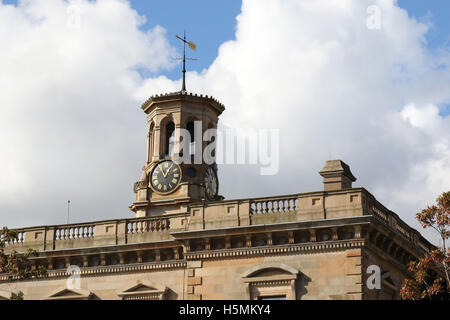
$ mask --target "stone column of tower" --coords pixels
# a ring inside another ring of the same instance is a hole
[[[147,115],[148,126],[147,157],[140,180],[133,185],[137,200],[129,207],[138,217],[184,212],[188,203],[203,201],[213,201],[221,198],[218,193],[217,167],[215,163],[206,163],[202,155],[205,147],[209,142],[203,141],[203,133],[209,129],[216,129],[218,124],[218,118],[225,109],[221,103],[211,97],[189,93],[182,91],[168,94],[152,96],[141,107]],[[184,129],[193,136],[195,131],[195,142],[183,141],[181,129]],[[182,153],[172,153],[177,143],[182,147]],[[195,150],[195,154],[189,154]]]

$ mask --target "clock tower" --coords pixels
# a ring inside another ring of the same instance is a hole
[[[224,199],[218,193],[217,166],[214,159],[215,151],[212,151],[209,157],[207,151],[213,149],[211,144],[215,144],[216,134],[211,134],[217,127],[219,117],[225,108],[221,103],[211,97],[189,93],[184,90],[173,93],[153,96],[142,105],[142,109],[147,115],[148,128],[146,160],[140,180],[134,184],[134,191],[136,195],[136,200],[130,207],[137,217],[176,213],[183,212],[187,204],[193,202],[212,201]]]

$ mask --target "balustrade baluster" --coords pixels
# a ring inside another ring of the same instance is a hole
[[[149,232],[149,227],[150,221],[148,220],[145,221],[145,226],[144,230],[145,232]]]
[[[159,231],[161,230],[161,220],[157,220],[156,225],[156,230]]]
[[[135,222],[130,222],[129,229],[130,227],[130,233],[133,234],[134,234],[134,228]]]

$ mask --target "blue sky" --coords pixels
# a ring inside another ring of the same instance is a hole
[[[225,41],[234,39],[236,22],[236,16],[240,13],[241,5],[241,0],[217,1],[199,0],[183,1],[179,0],[161,1],[163,0],[152,1],[132,0],[131,4],[141,15],[145,15],[147,19],[147,23],[144,28],[151,28],[157,25],[163,26],[167,30],[167,34],[171,44],[182,49],[182,42],[175,38],[176,33],[181,35],[186,28],[188,38],[197,44],[197,51],[187,53],[191,56],[200,60],[189,63],[188,68],[190,70],[202,71],[210,66],[217,56],[219,46]],[[180,78],[181,66],[173,70],[163,71],[163,74],[174,80]]]

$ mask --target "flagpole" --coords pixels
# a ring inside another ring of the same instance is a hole
[[[69,224],[69,220],[70,210],[70,200],[68,200],[67,215],[67,224]]]
[[[183,57],[183,76],[182,91],[185,92],[186,92],[185,74],[186,74],[186,32],[184,29],[184,35],[183,42],[184,46]]]
[[[196,50],[196,44],[192,42],[188,42],[186,39],[186,32],[184,29],[184,35],[182,39],[180,36],[176,35],[176,38],[182,41],[183,41],[183,59],[182,57],[183,62],[183,66],[182,75],[183,73],[182,80],[182,92],[186,92],[186,76],[185,78],[186,72],[186,60],[197,60],[199,59],[190,58],[186,58],[186,44],[188,44],[190,48],[194,51]],[[177,58],[174,60],[181,60],[181,58]]]

